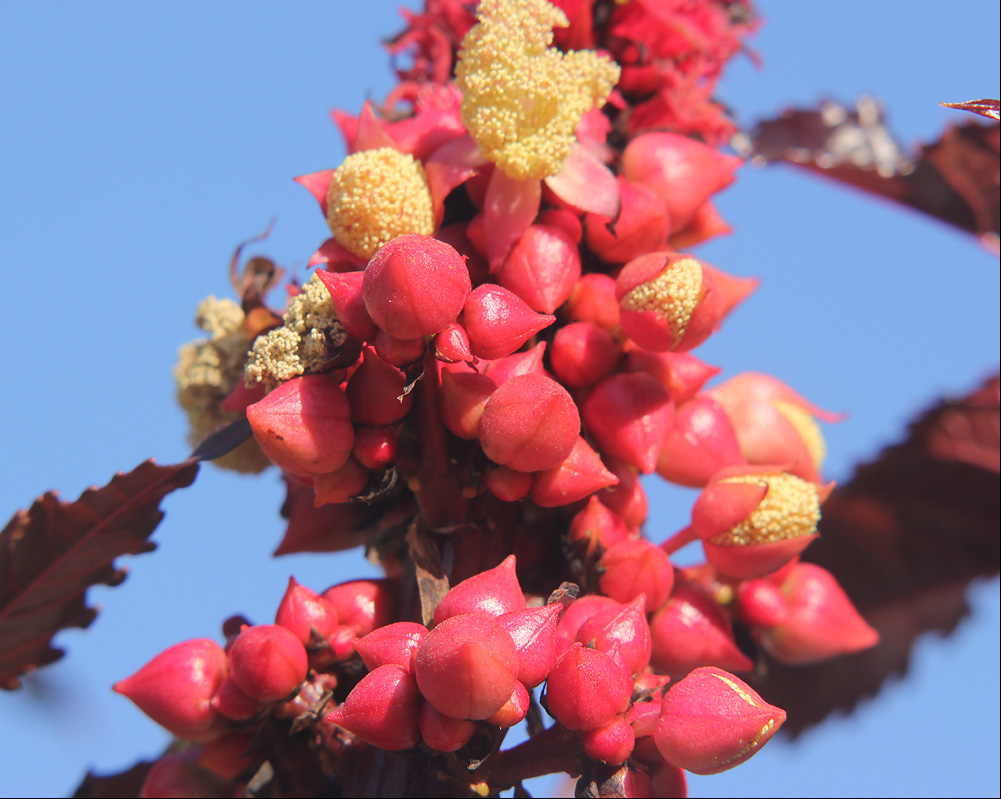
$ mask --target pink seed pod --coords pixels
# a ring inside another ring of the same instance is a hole
[[[619,301],[622,331],[641,347],[658,352],[685,352],[701,344],[717,328],[722,317],[720,297],[712,277],[695,257],[666,252],[655,252],[637,258],[625,265],[616,280],[616,297]]]
[[[425,342],[423,338],[409,339],[401,339],[395,338],[381,330],[377,330],[373,340],[374,349],[381,360],[390,365],[401,368],[414,363],[422,358],[425,350]]]
[[[446,716],[438,711],[430,703],[424,702],[421,708],[419,716],[419,727],[422,739],[429,747],[437,751],[452,752],[462,748],[470,739],[476,730],[475,722],[463,719],[456,719]]]
[[[551,669],[547,683],[546,702],[549,713],[568,729],[585,731],[598,729],[607,725],[628,709],[633,685],[632,678],[608,655],[575,643],[557,661]]]
[[[440,713],[455,718],[475,720],[489,718],[509,700],[517,682],[518,654],[511,637],[493,618],[480,614],[464,614],[446,619],[435,627],[422,642],[414,661],[415,675],[422,694]]]
[[[275,623],[290,630],[304,645],[308,646],[316,642],[326,640],[339,622],[336,609],[330,602],[296,581],[294,577],[290,577],[287,589],[276,613]]]
[[[527,604],[516,574],[516,560],[514,555],[509,555],[497,566],[470,577],[454,586],[440,602],[434,612],[433,619],[435,624],[439,624],[448,618],[464,614],[478,613],[493,617],[497,617],[509,612],[524,609]]]
[[[648,512],[648,502],[645,490],[640,482],[637,468],[617,459],[608,457],[604,459],[608,469],[618,480],[617,484],[598,493],[597,496],[602,503],[619,514],[628,527],[637,529],[645,522]]]
[[[349,457],[346,463],[335,471],[315,476],[313,480],[316,507],[332,503],[344,503],[357,496],[363,494],[369,480],[370,474],[369,470],[361,464],[353,457]]]
[[[836,656],[860,651],[876,645],[879,641],[879,634],[860,615],[833,575],[821,567],[807,563],[797,563],[781,587],[790,608],[788,619],[780,625],[762,631],[760,639],[766,651],[781,662],[796,665],[820,662]]]
[[[720,773],[746,761],[766,743],[786,719],[786,711],[765,702],[750,686],[724,670],[714,667],[697,668],[669,690],[663,700],[661,717],[655,732],[655,740],[665,760],[674,765],[700,775]]]
[[[575,402],[559,383],[543,375],[530,374],[511,378],[502,384],[490,397],[486,403],[479,423],[479,441],[486,455],[494,462],[522,472],[533,472],[556,467],[568,457],[580,433],[580,417]]]
[[[509,290],[495,284],[482,284],[471,293],[463,308],[461,322],[469,337],[472,354],[480,358],[495,359],[509,355],[517,350],[531,337],[554,322],[556,318],[550,314],[539,314],[532,310],[525,301]]]
[[[443,422],[448,430],[461,438],[472,440],[478,436],[480,419],[487,401],[497,388],[497,383],[491,378],[483,374],[442,369],[439,397],[439,405]]]
[[[388,664],[377,668],[370,672],[352,689],[343,704],[326,716],[326,721],[344,728],[365,742],[382,749],[393,751],[408,749],[416,745],[420,739],[418,720],[421,704],[421,696],[414,678],[409,672],[394,664]]]
[[[584,219],[585,238],[587,245],[599,258],[609,263],[625,263],[646,253],[665,249],[668,235],[671,225],[664,202],[648,187],[619,175],[618,180],[622,206],[618,219],[614,220],[594,214],[587,214]]]
[[[510,635],[515,645],[519,658],[518,681],[528,688],[534,688],[545,680],[557,655],[556,630],[562,606],[557,603],[539,608],[529,608],[511,611],[497,617],[497,621]]]
[[[389,425],[403,418],[412,406],[412,394],[404,394],[406,379],[399,369],[383,360],[373,349],[367,347],[362,350],[362,362],[353,372],[347,383],[346,393],[350,403],[353,422],[358,425]]]
[[[202,740],[212,735],[220,717],[210,700],[227,676],[226,654],[220,646],[210,639],[193,639],[175,645],[162,652],[131,676],[114,684],[113,690],[129,699],[154,721],[175,735],[192,740]]]
[[[640,349],[633,349],[628,355],[623,365],[623,371],[630,372],[636,371],[649,373],[659,381],[667,390],[673,402],[678,406],[694,398],[708,380],[721,372],[720,368],[705,363],[690,353],[656,352]]]
[[[362,290],[366,308],[376,325],[394,338],[414,339],[439,333],[456,320],[471,290],[470,277],[463,258],[448,244],[420,234],[410,234],[397,237],[381,248],[370,260],[365,270]]]
[[[651,631],[646,616],[644,605],[644,597],[641,596],[628,604],[617,604],[617,607],[601,611],[590,617],[578,630],[577,641],[606,653],[614,646],[618,645],[620,659],[631,675],[636,675],[643,671],[650,662],[651,652]]]
[[[629,723],[622,717],[618,717],[607,725],[595,730],[581,732],[581,740],[585,753],[591,758],[605,763],[609,765],[619,765],[625,762],[631,755],[635,744],[635,734]]]
[[[674,418],[674,407],[667,392],[659,382],[649,375],[641,373],[619,374],[607,378],[594,387],[582,404],[581,413],[588,430],[603,453],[622,460],[648,474],[654,472],[666,437]]]
[[[529,473],[516,471],[506,466],[498,466],[490,464],[486,468],[484,474],[484,481],[488,489],[499,499],[506,502],[516,502],[528,494],[533,484],[533,475]]]
[[[567,609],[560,619],[557,626],[556,643],[559,657],[577,641],[577,635],[581,626],[594,615],[607,610],[620,608],[622,604],[609,597],[598,594],[587,594],[576,599]]]
[[[344,272],[333,272],[320,269],[316,274],[329,292],[336,311],[338,320],[349,334],[360,341],[373,341],[378,329],[365,307],[362,291],[364,271]]]
[[[286,382],[247,409],[247,418],[261,448],[268,457],[284,469],[294,474],[309,475],[334,471],[344,465],[350,455],[354,439],[350,405],[345,394],[334,380],[322,375],[305,375]]]
[[[376,470],[385,469],[395,461],[397,452],[398,436],[391,428],[381,427],[363,426],[356,429],[352,454],[365,469]]]
[[[670,594],[674,583],[674,569],[667,556],[662,549],[645,540],[641,539],[622,542],[610,548],[602,557],[598,564],[599,574],[599,585],[601,592],[626,605],[642,594],[645,598],[645,611],[651,614],[664,603]]]
[[[737,587],[735,609],[737,618],[751,627],[772,627],[782,624],[789,618],[790,610],[787,600],[780,587],[773,582],[774,573],[768,577],[742,581]],[[796,562],[792,561],[789,566],[795,567]]]
[[[294,692],[306,677],[308,666],[307,652],[299,638],[287,628],[277,625],[258,625],[244,628],[228,652],[229,671],[234,682],[245,695],[261,703],[269,703],[284,699]]]
[[[669,430],[657,463],[657,473],[666,480],[685,486],[700,487],[707,485],[711,478],[722,469],[747,463],[738,444],[736,433],[728,415],[720,403],[708,396],[700,396],[689,401],[677,409],[673,424]]]
[[[434,355],[437,359],[446,363],[469,362],[473,360],[467,332],[459,324],[453,323],[435,336],[433,344]]]
[[[574,322],[561,328],[555,335],[550,353],[550,360],[553,371],[562,384],[571,388],[578,388],[592,386],[612,374],[621,356],[621,350],[609,333],[592,323]]]
[[[532,500],[541,507],[557,507],[573,503],[585,498],[595,492],[616,484],[619,478],[607,469],[601,459],[582,437],[578,436],[569,454],[563,462],[556,467],[540,471],[535,474],[530,495]]]
[[[734,180],[734,173],[741,163],[741,158],[726,155],[712,147],[687,136],[665,132],[653,132],[639,135],[632,139],[622,154],[622,171],[628,179],[648,186],[664,203],[674,231],[680,231],[686,227],[700,208],[709,198]]]
[[[510,697],[501,708],[485,720],[488,724],[503,728],[509,728],[521,722],[527,714],[530,704],[530,698],[527,688],[518,680]]]
[[[396,609],[396,590],[393,583],[384,577],[380,579],[357,580],[341,583],[326,590],[322,595],[335,606],[342,624],[353,626],[359,637],[366,635],[378,627],[382,627],[393,622]]]
[[[620,318],[619,302],[615,292],[615,280],[606,274],[594,272],[582,276],[572,292],[563,313],[568,321],[589,322],[609,332],[613,331],[619,326]]]
[[[428,633],[427,628],[420,624],[409,622],[396,622],[374,630],[363,637],[354,641],[354,646],[368,669],[372,671],[381,666],[389,664],[397,665],[409,672],[411,668],[412,656]]]
[[[523,299],[532,310],[550,315],[566,301],[581,275],[581,261],[577,246],[568,234],[559,228],[535,224],[527,229],[520,239],[509,251],[497,276],[497,282]]]
[[[753,668],[753,662],[739,650],[734,640],[729,620],[714,598],[698,584],[678,578],[668,601],[650,618],[652,642],[651,664],[656,670],[679,675],[701,666],[715,666],[731,671],[748,671]]]
[[[231,679],[227,678],[220,686],[211,700],[212,707],[228,719],[235,721],[244,721],[255,716],[261,708],[257,701],[246,696]]]
[[[592,496],[585,507],[574,516],[568,528],[567,539],[583,551],[586,558],[597,557],[610,547],[629,538],[629,530],[621,516],[600,502],[597,497]]]

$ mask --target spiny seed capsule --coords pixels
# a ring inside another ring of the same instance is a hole
[[[327,222],[337,242],[361,258],[370,259],[381,246],[398,236],[410,233],[431,234],[435,228],[432,199],[423,168],[412,156],[386,147],[351,154],[333,174],[327,194]]]

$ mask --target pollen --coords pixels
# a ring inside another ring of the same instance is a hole
[[[434,218],[432,198],[423,167],[413,156],[386,147],[350,154],[332,176],[327,197],[327,222],[337,242],[359,257],[369,259],[383,245],[400,235],[412,233],[431,235],[434,231]]]
[[[283,325],[260,336],[255,340],[248,356],[244,374],[247,385],[262,383],[270,390],[283,382],[303,374],[322,372],[330,351],[344,343],[347,335],[339,321],[328,290],[315,273],[298,294],[292,298],[283,319]]]
[[[779,400],[774,400],[773,405],[790,423],[803,441],[815,467],[819,470],[826,456],[826,442],[820,429],[813,417],[799,405]]]
[[[498,165],[508,176],[517,180],[540,179],[557,173],[568,156],[576,128],[585,111],[604,104],[619,78],[619,67],[608,58],[591,51],[562,53],[553,47],[553,28],[569,25],[565,13],[544,0],[483,0],[477,10],[478,22],[463,39],[456,71],[456,84],[462,91],[461,118],[485,157]]]
[[[712,543],[727,546],[734,545],[741,546],[768,543],[797,538],[815,533],[820,517],[820,505],[816,486],[793,475],[782,473],[739,476],[725,479],[721,482],[738,483],[765,483],[768,489],[764,499],[749,517],[728,531],[712,539]]]
[[[701,297],[702,281],[702,266],[695,258],[683,258],[671,264],[654,279],[638,285],[623,297],[621,307],[625,310],[641,312],[652,311],[667,324],[671,334],[671,350],[677,348],[683,340],[693,313]]]

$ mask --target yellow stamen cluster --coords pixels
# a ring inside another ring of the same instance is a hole
[[[382,246],[398,236],[413,233],[430,235],[435,231],[432,197],[422,165],[410,155],[385,147],[356,153],[349,156],[334,173],[327,193],[327,222],[336,241],[357,256],[368,259]]]
[[[339,321],[329,292],[315,273],[291,301],[283,320],[283,326],[258,337],[254,342],[246,363],[245,378],[248,385],[261,382],[270,390],[283,382],[303,374],[320,372],[329,356],[328,347],[338,347],[348,337]]]
[[[540,179],[557,173],[568,155],[576,127],[583,114],[595,106],[603,105],[619,77],[619,68],[613,61],[592,51],[562,53],[552,47],[554,27],[567,27],[566,15],[545,0],[482,0],[477,11],[478,22],[463,39],[456,71],[456,83],[463,93],[460,116],[486,158],[496,163],[507,175],[517,180]]]
[[[764,499],[750,516],[732,529],[712,539],[712,543],[722,545],[749,545],[773,542],[796,538],[814,533],[820,518],[819,499],[815,485],[793,475],[776,473],[772,474],[750,475],[727,478],[721,482],[734,483],[765,483],[768,489]]]
[[[702,287],[702,266],[695,258],[683,258],[671,264],[654,279],[638,285],[622,298],[621,306],[624,310],[637,311],[653,311],[666,322],[671,333],[671,350],[677,348],[683,339],[692,315],[700,299]]]
[[[208,297],[200,303],[196,313],[196,324],[211,336],[181,346],[178,355],[179,362],[174,370],[178,402],[187,413],[189,425],[188,441],[193,447],[212,429],[239,418],[241,414],[231,414],[221,409],[221,403],[237,385],[243,376],[243,366],[251,338],[242,328],[244,314],[240,306],[231,300]],[[219,466],[241,472],[259,472],[269,463],[254,440],[249,440],[215,462]]]
[[[819,470],[826,456],[826,442],[820,429],[813,417],[799,405],[779,400],[774,400],[773,404],[776,408],[790,423],[805,443],[808,452],[815,467]]]

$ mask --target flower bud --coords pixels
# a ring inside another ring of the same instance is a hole
[[[734,428],[722,405],[711,397],[696,397],[677,409],[674,422],[667,435],[657,465],[657,472],[665,479],[684,486],[697,487],[705,486],[721,469],[746,463],[739,446]]]
[[[769,466],[757,472],[751,467],[734,467],[745,472],[734,475],[732,470],[725,470],[704,489],[693,507],[692,528],[702,538],[707,560],[723,574],[740,579],[761,577],[783,566],[817,537],[816,528],[820,518],[821,492],[826,496],[829,488],[819,492],[816,486],[790,474],[769,471]]]
[[[479,614],[464,614],[446,619],[435,627],[422,642],[414,661],[415,675],[422,694],[439,712],[454,718],[475,720],[489,718],[509,700],[517,682],[518,655],[510,635],[492,618]]]
[[[247,418],[261,448],[270,459],[289,472],[307,475],[334,471],[344,465],[350,455],[354,437],[350,405],[346,395],[331,378],[321,375],[305,375],[288,381],[247,409]]]
[[[624,372],[645,372],[650,374],[660,382],[668,392],[673,402],[678,406],[691,400],[701,389],[706,382],[721,371],[718,367],[710,366],[689,353],[655,352],[642,349],[634,349],[628,355],[623,366]]]
[[[584,498],[597,491],[616,484],[618,478],[607,469],[600,458],[582,437],[578,436],[569,454],[561,464],[550,469],[540,471],[535,474],[530,494],[533,501],[541,507],[555,507],[570,504]]]
[[[633,679],[608,655],[576,642],[559,658],[550,671],[546,692],[546,702],[549,713],[568,729],[588,731],[605,727],[628,709],[632,691]]]
[[[584,622],[577,634],[577,641],[603,652],[607,652],[617,643],[622,661],[630,673],[635,675],[643,671],[650,662],[651,650],[651,631],[647,619],[644,605],[645,599],[641,595],[628,604],[619,604],[615,607],[597,613]]]
[[[377,427],[363,426],[356,429],[352,454],[363,467],[372,470],[385,469],[395,461],[397,450],[398,435],[387,427]]]
[[[535,312],[516,294],[500,286],[492,284],[482,284],[473,291],[463,306],[461,323],[468,334],[472,353],[479,358],[494,359],[501,358],[514,352],[531,337],[555,321],[555,317],[550,314],[540,314]]]
[[[584,557],[590,557],[596,552],[600,555],[604,551],[629,537],[629,530],[620,516],[599,501],[596,496],[592,496],[585,507],[574,516],[568,528],[567,540],[585,552]]]
[[[523,299],[529,307],[540,313],[551,314],[566,301],[581,274],[581,261],[577,246],[566,232],[558,228],[533,223],[508,253],[497,275],[497,282]]]
[[[243,629],[228,652],[229,673],[237,687],[248,697],[262,703],[270,703],[287,697],[296,690],[306,677],[308,667],[307,654],[301,641],[287,628],[277,625],[257,625]]]
[[[410,409],[412,402],[412,394],[403,395],[406,381],[402,372],[379,357],[373,349],[367,347],[362,350],[362,362],[355,370],[347,382],[346,393],[351,405],[353,423],[363,425],[389,425],[403,418]]]
[[[139,794],[143,799],[157,797],[190,797],[194,799],[209,799],[232,796],[232,786],[198,763],[199,749],[195,748],[183,751],[167,753],[158,759],[148,771]]]
[[[259,703],[244,694],[231,679],[227,678],[220,686],[211,700],[212,707],[222,715],[233,721],[244,721],[255,716],[261,708]]]
[[[545,680],[557,656],[556,641],[557,624],[562,606],[557,603],[539,608],[528,608],[507,612],[497,618],[498,624],[508,632],[514,643],[519,657],[518,681],[529,688],[534,688]]]
[[[710,239],[731,233],[733,229],[720,214],[712,202],[708,201],[700,206],[690,221],[683,229],[673,232],[668,239],[668,247],[677,251],[688,250]]]
[[[439,397],[439,405],[444,425],[450,431],[461,438],[469,440],[478,437],[480,420],[487,401],[497,388],[498,383],[484,374],[446,369],[442,369]]]
[[[410,672],[412,656],[428,633],[427,628],[420,624],[409,622],[396,622],[376,629],[354,642],[354,646],[368,669],[372,671],[381,666],[389,664],[395,664]]]
[[[603,593],[626,605],[642,594],[645,598],[645,611],[650,614],[663,604],[671,592],[674,580],[674,569],[664,551],[646,540],[641,539],[621,542],[608,549],[599,562],[599,587]]]
[[[695,670],[669,690],[663,700],[661,717],[655,732],[656,743],[666,761],[685,770],[702,775],[720,773],[744,762],[768,741],[786,719],[785,711],[767,703],[744,682],[719,668],[705,667]]]
[[[421,695],[413,676],[406,670],[394,664],[387,664],[379,667],[370,672],[355,686],[342,704],[326,716],[326,721],[342,727],[373,746],[392,751],[408,749],[416,745],[420,739],[418,727],[418,716],[421,704]]]
[[[665,204],[673,231],[680,231],[686,227],[703,204],[714,194],[731,183],[736,169],[742,163],[740,158],[723,154],[712,147],[687,136],[666,132],[653,132],[639,135],[632,139],[623,152],[621,169],[628,179],[648,186]]]
[[[407,339],[394,338],[384,331],[377,329],[373,341],[374,349],[381,360],[394,367],[402,368],[414,363],[422,358],[425,350],[425,342],[423,338]]]
[[[275,623],[290,630],[307,647],[318,640],[325,640],[339,623],[336,610],[330,602],[296,581],[294,577],[290,577],[287,589],[276,614]]]
[[[608,275],[597,272],[584,274],[574,287],[564,312],[568,321],[588,322],[610,332],[619,326],[620,318],[619,302],[615,294],[615,281]]]
[[[648,503],[645,490],[638,477],[638,469],[622,461],[612,458],[606,458],[607,468],[616,476],[618,483],[596,494],[602,503],[619,514],[628,527],[637,529],[646,521],[648,510]]]
[[[833,575],[821,567],[807,563],[797,563],[782,586],[789,608],[789,616],[781,625],[761,631],[761,642],[766,651],[781,662],[796,665],[819,662],[840,655],[860,651],[876,645],[879,641],[879,635],[860,615]]]
[[[618,717],[607,725],[595,730],[586,731],[581,733],[581,740],[585,753],[590,757],[610,765],[618,765],[624,763],[630,756],[635,744],[635,737],[632,727],[623,717]]]
[[[381,248],[366,266],[363,283],[363,296],[366,308],[376,325],[390,335],[399,339],[414,339],[439,333],[455,321],[469,295],[471,286],[469,274],[463,259],[451,246],[424,235],[410,234],[397,237]]]
[[[462,326],[456,323],[452,323],[442,331],[435,336],[433,345],[435,357],[439,360],[447,363],[470,362],[473,358],[467,333]]]
[[[585,233],[587,246],[601,259],[609,263],[624,263],[650,252],[665,249],[670,223],[664,202],[648,187],[619,176],[618,181],[622,205],[619,217],[614,220],[594,214],[586,214],[584,221]]]
[[[198,765],[227,780],[235,780],[242,775],[259,766],[264,757],[263,753],[254,750],[255,735],[251,733],[238,733],[226,734],[203,745],[203,750],[197,759]],[[168,794],[158,794],[163,796]]]
[[[462,748],[470,739],[476,730],[476,726],[474,722],[464,719],[457,719],[446,716],[437,710],[430,703],[424,702],[421,708],[419,718],[419,729],[424,742],[435,751],[452,752]]]
[[[682,674],[701,666],[715,666],[732,671],[749,671],[754,664],[740,651],[735,643],[728,618],[713,597],[696,583],[679,579],[675,583],[673,592],[666,602],[650,619],[652,639],[651,663],[655,669],[672,674]]]
[[[685,352],[701,344],[717,327],[722,317],[720,299],[712,276],[702,268],[701,263],[691,256],[660,252],[639,257],[624,266],[616,282],[616,296],[619,301],[622,330],[641,347],[655,351]]]
[[[641,373],[619,374],[607,378],[594,387],[582,404],[581,412],[588,430],[603,453],[622,460],[646,473],[653,473],[674,417],[674,407],[667,392],[659,382],[649,375]]]
[[[125,696],[157,723],[179,737],[197,740],[206,736],[216,724],[220,717],[210,704],[212,697],[225,679],[227,671],[226,656],[221,647],[210,639],[193,639],[172,646],[154,658],[133,675],[116,683],[112,690]]]
[[[567,609],[558,622],[556,634],[556,644],[558,655],[562,656],[577,641],[577,637],[580,627],[593,616],[601,612],[620,608],[622,604],[609,597],[598,594],[587,594],[576,599]]]
[[[512,611],[523,610],[526,606],[526,601],[516,575],[516,561],[514,555],[509,555],[497,566],[470,577],[454,586],[439,603],[433,614],[434,623],[439,624],[448,618],[462,614],[478,613],[493,617],[497,617]]]
[[[756,277],[741,277],[732,275],[702,261],[703,270],[711,276],[719,293],[721,309],[721,318],[726,318],[735,307],[746,299],[758,286],[760,282]]]
[[[353,626],[359,636],[364,636],[376,629],[391,623],[395,615],[396,591],[391,581],[384,579],[355,580],[342,583],[327,589],[322,595],[336,607],[342,624]]]
[[[563,385],[574,388],[591,386],[610,375],[615,368],[621,356],[621,351],[612,336],[601,328],[591,323],[575,322],[561,328],[555,335],[550,353],[550,360],[553,371]]]
[[[479,367],[482,373],[491,378],[499,386],[514,377],[529,374],[546,375],[543,365],[543,358],[546,348],[546,342],[542,341],[524,352],[516,352],[498,359],[480,361]]]
[[[488,489],[499,499],[506,502],[516,502],[528,494],[531,489],[534,479],[532,473],[520,472],[505,466],[497,466],[490,463],[486,468],[484,474],[484,481]]]
[[[342,272],[334,272],[318,269],[316,273],[319,279],[329,291],[338,319],[348,333],[360,341],[372,341],[378,329],[365,307],[362,290],[364,271]]]
[[[488,399],[480,419],[478,433],[481,446],[488,457],[494,462],[520,471],[529,472],[555,468],[568,457],[580,433],[580,417],[575,404],[567,391],[559,383],[544,375],[523,375],[506,380]]]
[[[516,681],[512,693],[507,702],[486,720],[488,724],[507,729],[519,723],[526,717],[530,704],[530,697],[526,688],[520,681]]]
[[[743,581],[737,586],[735,608],[737,617],[747,625],[755,627],[772,627],[782,624],[789,618],[790,612],[789,605],[781,589],[773,581],[774,573],[768,577]],[[796,566],[795,562],[790,562],[790,566]]]
[[[315,495],[315,505],[319,507],[326,504],[335,503],[344,503],[357,496],[363,494],[369,480],[370,472],[352,456],[342,467],[332,472],[313,477],[313,483]]]

